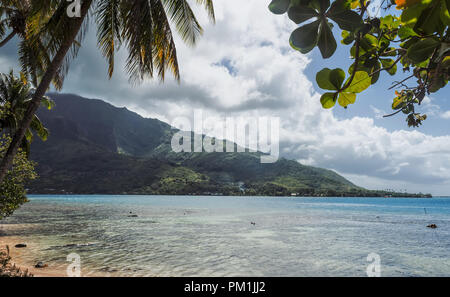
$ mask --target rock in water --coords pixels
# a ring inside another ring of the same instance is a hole
[[[23,248],[27,247],[27,245],[23,243],[19,243],[21,244],[16,244],[15,247],[18,248]]]
[[[43,263],[44,262],[39,262],[33,267],[38,268],[43,268],[48,267],[48,265]]]
[[[437,225],[435,224],[431,224],[426,227],[430,228],[434,229],[437,228]]]

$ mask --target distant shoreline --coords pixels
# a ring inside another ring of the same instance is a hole
[[[27,193],[27,195],[81,195],[98,195],[129,196],[198,196],[209,197],[207,196],[216,197],[262,197],[295,198],[385,198],[383,199],[392,198],[431,198],[450,197],[448,196],[434,196],[430,194],[411,194],[409,193],[401,195],[402,194],[394,195],[393,194],[385,195],[362,196],[358,195],[332,195],[328,196],[314,195],[252,195],[227,195],[207,194],[201,193],[203,194],[155,194],[133,193],[69,193],[63,192],[59,193],[56,192],[52,193]]]

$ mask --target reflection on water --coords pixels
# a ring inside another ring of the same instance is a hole
[[[441,198],[425,199],[302,198],[208,197],[178,196],[48,196],[31,196],[31,201],[9,218],[3,221],[0,230],[0,235],[19,236],[29,243],[26,258],[31,264],[37,260],[51,263],[66,268],[66,256],[74,252],[81,256],[83,274],[109,272],[121,275],[152,276],[366,276],[367,258],[368,253],[378,253],[381,257],[382,276],[450,276],[450,199]],[[425,227],[432,222],[439,227],[433,230]]]

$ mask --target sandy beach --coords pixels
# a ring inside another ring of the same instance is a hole
[[[36,268],[33,266],[37,263],[32,263],[28,260],[26,260],[26,256],[29,252],[29,247],[21,248],[16,248],[14,245],[27,242],[18,237],[8,236],[0,236],[0,250],[5,251],[7,246],[9,246],[10,253],[11,259],[11,264],[14,264],[18,267],[23,271],[27,270],[35,277],[65,277],[67,273],[63,269],[51,266],[51,264],[47,263],[48,267],[42,268]]]
[[[66,268],[51,262],[43,263],[49,266],[42,268],[36,268],[35,266],[39,261],[39,259],[31,260],[33,256],[29,255],[34,253],[33,248],[34,243],[30,243],[25,239],[15,236],[0,236],[0,251],[6,251],[6,246],[9,246],[10,253],[11,259],[11,264],[17,266],[23,271],[27,271],[33,275],[33,277],[68,277],[67,273]],[[84,274],[82,269],[81,277],[103,277],[107,276],[112,277],[117,275],[109,273],[95,272],[91,272]],[[27,247],[21,248],[16,248],[15,246],[22,243],[27,244]]]

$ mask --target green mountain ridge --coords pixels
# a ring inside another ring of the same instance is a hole
[[[31,147],[31,158],[38,163],[37,170],[40,178],[29,185],[29,193],[41,194],[56,193],[89,194],[154,194],[241,195],[274,195],[279,196],[294,195],[317,196],[380,196],[386,193],[370,191],[357,186],[331,170],[305,166],[295,161],[281,158],[273,164],[260,164],[260,153],[176,153],[172,151],[170,145],[172,137],[178,130],[163,122],[156,119],[145,118],[124,108],[118,108],[101,100],[87,99],[72,94],[48,94],[57,104],[51,111],[40,109],[37,114],[51,133],[48,139],[45,143],[36,138]]]

